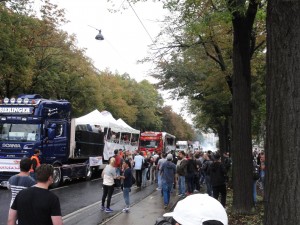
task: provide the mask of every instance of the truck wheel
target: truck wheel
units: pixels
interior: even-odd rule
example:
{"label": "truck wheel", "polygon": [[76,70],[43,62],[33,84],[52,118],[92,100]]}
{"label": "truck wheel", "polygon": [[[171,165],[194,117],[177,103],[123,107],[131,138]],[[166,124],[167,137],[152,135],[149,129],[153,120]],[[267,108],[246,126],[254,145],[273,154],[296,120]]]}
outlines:
{"label": "truck wheel", "polygon": [[91,179],[92,175],[92,168],[88,165],[86,169],[85,181],[86,179],[87,181]]}
{"label": "truck wheel", "polygon": [[52,183],[51,188],[56,188],[60,186],[61,182],[61,168],[58,166],[54,166],[53,179],[53,185]]}

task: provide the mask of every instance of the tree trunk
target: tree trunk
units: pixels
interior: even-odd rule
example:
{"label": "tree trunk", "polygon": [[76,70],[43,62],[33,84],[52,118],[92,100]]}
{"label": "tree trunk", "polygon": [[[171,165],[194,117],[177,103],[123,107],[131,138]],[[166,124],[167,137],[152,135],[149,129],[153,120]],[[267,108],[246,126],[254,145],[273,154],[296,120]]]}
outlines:
{"label": "tree trunk", "polygon": [[236,16],[233,20],[234,33],[233,54],[233,96],[232,100],[233,118],[232,142],[233,174],[233,209],[239,213],[250,213],[253,205],[252,188],[253,184],[252,175],[252,153],[251,130],[251,80],[250,57],[250,37],[252,29],[246,17],[240,16],[241,17]]}
{"label": "tree trunk", "polygon": [[219,147],[221,155],[226,152],[229,152],[229,141],[230,143],[229,136],[230,138],[229,134],[228,119],[228,117],[226,117],[222,125],[221,123],[217,131],[219,138]]}
{"label": "tree trunk", "polygon": [[267,11],[267,73],[267,126],[266,149],[266,174],[265,197],[265,213],[264,224],[269,225],[280,224],[291,225],[300,224],[300,168],[299,164],[300,154],[300,4],[299,0],[269,0]]}

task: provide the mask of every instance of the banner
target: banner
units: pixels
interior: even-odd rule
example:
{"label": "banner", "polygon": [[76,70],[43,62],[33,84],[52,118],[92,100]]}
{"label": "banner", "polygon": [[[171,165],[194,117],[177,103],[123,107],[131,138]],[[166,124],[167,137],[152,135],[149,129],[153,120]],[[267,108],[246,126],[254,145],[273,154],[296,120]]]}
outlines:
{"label": "banner", "polygon": [[0,162],[0,171],[3,172],[20,172],[20,159],[1,159]]}
{"label": "banner", "polygon": [[105,142],[103,154],[104,160],[108,160],[110,157],[114,156],[114,150],[117,149],[128,150],[132,153],[137,150],[138,150],[138,146],[133,146],[129,144],[122,144],[106,141]]}
{"label": "banner", "polygon": [[100,157],[89,157],[89,165],[92,166],[99,166],[103,164],[102,157],[103,156],[98,156]]}

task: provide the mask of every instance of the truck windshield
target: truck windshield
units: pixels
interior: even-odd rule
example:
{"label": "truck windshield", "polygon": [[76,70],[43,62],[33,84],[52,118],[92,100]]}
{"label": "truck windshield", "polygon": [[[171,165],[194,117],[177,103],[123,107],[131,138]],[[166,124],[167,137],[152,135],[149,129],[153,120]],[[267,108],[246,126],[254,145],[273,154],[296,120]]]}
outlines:
{"label": "truck windshield", "polygon": [[157,148],[158,144],[158,141],[152,140],[144,140],[146,141],[140,140],[140,145],[141,147],[150,148]]}
{"label": "truck windshield", "polygon": [[34,141],[39,140],[40,136],[40,125],[38,124],[17,124],[3,123],[5,124],[0,124],[0,141],[15,141],[30,142]]}

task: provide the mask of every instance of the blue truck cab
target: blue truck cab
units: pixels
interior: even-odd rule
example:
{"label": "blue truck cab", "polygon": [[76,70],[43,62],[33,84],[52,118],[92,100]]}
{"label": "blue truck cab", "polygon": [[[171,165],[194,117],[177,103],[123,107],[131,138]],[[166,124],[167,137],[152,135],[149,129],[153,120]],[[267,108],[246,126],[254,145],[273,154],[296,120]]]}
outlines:
{"label": "blue truck cab", "polygon": [[[66,100],[57,100],[43,99],[40,95],[36,94],[27,95],[23,94],[11,99],[6,98],[0,101],[0,186],[6,186],[8,178],[20,171],[19,164],[21,158],[26,157],[31,158],[35,149],[40,149],[41,153],[40,157],[41,163],[46,163],[54,166],[54,180],[53,187],[58,187],[63,181],[83,177],[90,179],[92,172],[89,161],[89,156],[98,156],[103,153],[103,143],[98,143],[98,150],[91,155],[89,151],[90,147],[86,147],[86,154],[80,154],[81,150],[79,147],[81,142],[86,143],[80,140],[76,149],[76,133],[73,120],[71,118],[71,104]],[[84,131],[77,131],[80,137]],[[101,137],[96,138],[101,140]]]}

